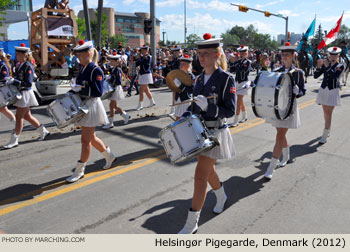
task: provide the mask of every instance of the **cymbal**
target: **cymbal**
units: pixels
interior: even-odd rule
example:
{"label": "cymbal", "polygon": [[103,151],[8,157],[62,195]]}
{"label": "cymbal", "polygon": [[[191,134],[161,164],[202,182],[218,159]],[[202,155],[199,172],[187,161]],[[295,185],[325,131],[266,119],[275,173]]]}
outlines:
{"label": "cymbal", "polygon": [[188,73],[179,69],[177,69],[169,72],[166,77],[166,82],[169,88],[173,91],[178,93],[182,91],[175,85],[175,84],[174,80],[177,79],[183,84],[186,86],[191,86],[192,84],[192,80]]}

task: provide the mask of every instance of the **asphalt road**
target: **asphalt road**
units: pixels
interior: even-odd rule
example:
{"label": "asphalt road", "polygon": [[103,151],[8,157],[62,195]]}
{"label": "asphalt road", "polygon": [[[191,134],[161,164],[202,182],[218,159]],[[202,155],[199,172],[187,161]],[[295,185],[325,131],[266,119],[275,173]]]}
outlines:
{"label": "asphalt road", "polygon": [[[115,116],[115,128],[108,130],[97,129],[97,135],[119,156],[112,169],[106,171],[101,170],[105,159],[94,149],[88,162],[85,178],[74,184],[67,184],[63,181],[70,175],[80,155],[80,131],[70,127],[59,131],[46,114],[46,105],[31,109],[33,114],[46,125],[52,134],[44,141],[38,141],[39,133],[27,125],[20,138],[20,146],[10,150],[0,150],[0,230],[7,233],[177,233],[185,222],[193,191],[194,160],[178,167],[171,165],[158,141],[158,132],[173,121],[167,115],[171,101],[171,94],[166,88],[152,89],[157,105],[139,112],[134,110],[139,96],[133,96],[120,102],[121,107],[130,112],[132,118],[128,125],[123,125],[121,116]],[[318,142],[323,130],[323,110],[315,102],[320,81],[309,77],[307,95],[298,100],[302,125],[299,129],[289,131],[287,135],[294,161],[283,168],[277,169],[272,180],[268,182],[262,177],[270,160],[275,137],[275,129],[254,116],[250,104],[250,97],[245,98],[249,121],[231,130],[237,154],[235,159],[217,162],[217,171],[224,185],[228,198],[225,211],[219,215],[213,215],[212,210],[215,204],[215,197],[210,187],[200,220],[199,233],[350,233],[350,167],[349,163],[350,135],[350,87],[344,87],[341,92],[342,105],[334,110],[331,135],[326,145],[320,146]],[[8,142],[12,126],[3,115],[0,122],[0,146]]]}

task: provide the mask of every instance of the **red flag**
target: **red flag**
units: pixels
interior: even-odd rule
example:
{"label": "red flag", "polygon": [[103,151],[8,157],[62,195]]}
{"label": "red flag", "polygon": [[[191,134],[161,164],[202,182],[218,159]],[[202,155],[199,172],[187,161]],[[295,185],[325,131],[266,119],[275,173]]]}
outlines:
{"label": "red flag", "polygon": [[336,40],[336,38],[339,32],[342,19],[343,15],[342,13],[342,15],[339,20],[338,20],[336,25],[326,36],[320,43],[318,46],[318,50],[321,50],[322,48]]}

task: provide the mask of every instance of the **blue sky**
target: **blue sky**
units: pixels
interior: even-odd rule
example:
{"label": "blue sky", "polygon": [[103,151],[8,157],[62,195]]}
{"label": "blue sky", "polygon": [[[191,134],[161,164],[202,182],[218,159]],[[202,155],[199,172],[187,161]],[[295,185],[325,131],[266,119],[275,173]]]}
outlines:
{"label": "blue sky", "polygon": [[[279,13],[289,17],[289,32],[301,33],[306,31],[316,14],[317,18],[316,25],[322,24],[322,28],[329,31],[334,25],[344,11],[343,23],[350,27],[350,6],[346,0],[340,0],[333,2],[322,0],[311,0],[307,1],[291,0],[241,0],[241,2],[222,0],[186,0],[187,4],[187,24],[188,30],[187,34],[194,33],[201,35],[207,32],[217,36],[233,26],[237,25],[246,27],[252,23],[260,32],[267,33],[275,37],[279,34],[285,34],[285,23],[284,19],[271,16],[267,19],[262,13],[254,12],[250,10],[247,13],[239,12],[237,7],[230,5],[230,3],[242,4],[249,7],[271,12],[277,14]],[[161,26],[161,31],[165,30],[169,40],[183,41],[184,37],[184,0],[156,0],[156,16],[162,21]],[[115,11],[128,12],[149,12],[149,0],[104,0],[104,7],[113,7]],[[9,32],[9,39],[19,39],[28,37],[27,25],[24,23],[11,25]],[[83,8],[82,0],[70,0],[70,5],[76,12]],[[44,0],[33,0],[34,11],[44,5]],[[88,0],[89,8],[97,8],[98,0]]]}

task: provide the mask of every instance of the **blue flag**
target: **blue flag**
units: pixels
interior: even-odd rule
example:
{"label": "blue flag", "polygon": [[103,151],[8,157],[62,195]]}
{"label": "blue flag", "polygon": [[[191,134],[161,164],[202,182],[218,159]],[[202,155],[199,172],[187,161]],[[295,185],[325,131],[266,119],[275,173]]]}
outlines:
{"label": "blue flag", "polygon": [[300,50],[303,43],[303,39],[309,40],[308,39],[309,37],[314,35],[315,30],[316,16],[315,18],[310,25],[307,30],[304,34],[302,38],[301,42],[300,42],[298,47],[297,50],[298,51]]}

